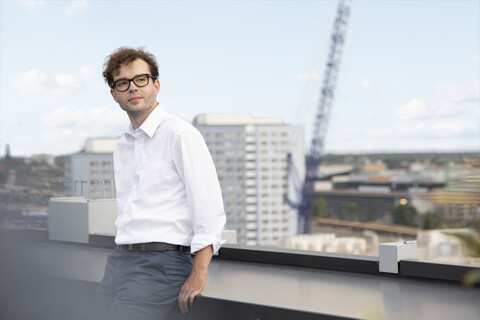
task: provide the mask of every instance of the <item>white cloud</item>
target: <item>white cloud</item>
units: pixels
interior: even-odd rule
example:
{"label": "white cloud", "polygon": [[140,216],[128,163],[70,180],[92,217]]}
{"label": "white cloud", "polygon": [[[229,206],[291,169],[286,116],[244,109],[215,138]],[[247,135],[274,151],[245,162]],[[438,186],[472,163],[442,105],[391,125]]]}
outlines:
{"label": "white cloud", "polygon": [[368,136],[387,138],[400,138],[423,139],[451,138],[456,137],[471,137],[478,136],[478,127],[474,122],[468,121],[443,121],[439,122],[431,123],[420,122],[414,125],[406,126],[399,126],[389,129],[384,128],[376,130],[371,130],[364,132]]}
{"label": "white cloud", "polygon": [[442,101],[451,102],[461,102],[480,101],[480,82],[479,82],[462,85],[458,85],[450,84],[445,83],[437,86],[435,90],[435,98]]}
{"label": "white cloud", "polygon": [[44,5],[45,3],[45,1],[43,0],[22,0],[21,3],[30,10],[32,10],[39,5]]}
{"label": "white cloud", "polygon": [[82,76],[86,77],[87,78],[92,78],[96,76],[97,74],[97,72],[91,66],[85,65],[86,66],[82,66],[80,70]]}
{"label": "white cloud", "polygon": [[367,88],[371,87],[371,84],[369,80],[364,78],[365,79],[363,79],[355,85],[357,85],[357,87],[365,88]]}
{"label": "white cloud", "polygon": [[311,71],[313,72],[301,74],[296,76],[296,80],[300,82],[307,82],[318,81],[320,78],[317,72],[315,71]]}
{"label": "white cloud", "polygon": [[75,92],[81,89],[82,87],[81,85],[75,76],[66,74],[61,74],[53,77],[55,85],[55,86],[52,90],[53,93],[58,94],[66,94]]}
{"label": "white cloud", "polygon": [[465,112],[466,107],[455,104],[448,102],[441,102],[434,104],[425,102],[424,100],[418,99],[413,99],[407,104],[396,109],[396,115],[399,119],[406,120],[417,120],[429,118],[449,117],[457,115]]}
{"label": "white cloud", "polygon": [[406,120],[420,119],[428,117],[430,114],[430,108],[425,101],[418,99],[414,99],[407,104],[396,109],[396,116],[401,119]]}
{"label": "white cloud", "polygon": [[56,128],[68,128],[70,131],[73,127],[77,131],[84,131],[89,132],[92,136],[101,135],[107,135],[116,134],[123,131],[126,127],[128,123],[128,119],[125,113],[120,108],[102,107],[98,107],[91,109],[76,108],[69,106],[62,106],[50,113],[43,116],[42,122],[45,127]]}
{"label": "white cloud", "polygon": [[59,95],[64,94],[68,94],[76,92],[80,90],[82,86],[75,76],[66,74],[62,74],[50,77],[35,70],[30,70],[25,73],[20,75],[16,78],[13,81],[14,86],[23,91],[29,92],[33,91],[39,92],[43,91]]}
{"label": "white cloud", "polygon": [[89,5],[87,0],[73,0],[75,1],[71,1],[65,11],[67,15],[72,15],[76,13],[85,9]]}
{"label": "white cloud", "polygon": [[439,122],[427,126],[427,130],[431,131],[431,137],[441,137],[464,136],[471,135],[476,132],[478,127],[472,122],[468,121],[447,121],[443,122]]}
{"label": "white cloud", "polygon": [[30,70],[25,73],[19,76],[13,80],[13,84],[18,88],[22,90],[27,90],[38,91],[47,90],[52,85],[52,81],[46,75],[42,74],[35,70]]}

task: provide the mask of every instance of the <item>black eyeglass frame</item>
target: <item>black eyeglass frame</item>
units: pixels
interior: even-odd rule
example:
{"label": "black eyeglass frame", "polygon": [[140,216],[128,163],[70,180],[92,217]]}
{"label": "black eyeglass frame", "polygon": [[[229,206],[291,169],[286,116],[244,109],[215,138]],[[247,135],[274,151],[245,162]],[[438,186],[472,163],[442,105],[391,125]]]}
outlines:
{"label": "black eyeglass frame", "polygon": [[[157,78],[149,74],[140,74],[130,79],[119,79],[113,82],[111,86],[111,88],[116,90],[119,92],[124,92],[130,89],[131,82],[134,82],[137,87],[144,87],[148,85],[150,81],[149,82],[149,78],[151,78],[155,81]],[[125,90],[119,90],[116,85],[120,81],[128,81],[128,85]],[[147,77],[147,81],[145,85],[138,85],[135,81],[135,79],[145,76]]]}

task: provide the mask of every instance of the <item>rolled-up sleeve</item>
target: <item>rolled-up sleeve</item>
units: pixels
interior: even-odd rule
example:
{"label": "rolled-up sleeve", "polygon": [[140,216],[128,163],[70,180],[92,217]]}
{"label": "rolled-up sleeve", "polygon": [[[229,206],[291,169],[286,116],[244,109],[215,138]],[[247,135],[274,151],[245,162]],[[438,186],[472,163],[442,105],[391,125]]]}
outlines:
{"label": "rolled-up sleeve", "polygon": [[179,175],[184,182],[189,211],[192,219],[193,237],[191,243],[192,254],[212,244],[215,254],[222,244],[221,235],[226,220],[221,190],[216,171],[211,155],[200,132],[194,128],[187,128],[178,133],[173,145],[174,151],[172,154],[175,165]]}

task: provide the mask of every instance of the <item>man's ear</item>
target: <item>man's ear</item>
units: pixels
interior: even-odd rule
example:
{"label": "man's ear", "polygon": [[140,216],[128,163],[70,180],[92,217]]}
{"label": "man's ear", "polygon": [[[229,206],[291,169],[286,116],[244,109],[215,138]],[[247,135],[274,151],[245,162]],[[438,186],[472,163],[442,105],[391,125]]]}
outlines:
{"label": "man's ear", "polygon": [[118,102],[115,91],[112,89],[111,88],[110,92],[112,96],[115,101],[115,102],[119,103]]}
{"label": "man's ear", "polygon": [[157,95],[159,93],[160,89],[160,82],[157,78],[154,83],[155,95]]}

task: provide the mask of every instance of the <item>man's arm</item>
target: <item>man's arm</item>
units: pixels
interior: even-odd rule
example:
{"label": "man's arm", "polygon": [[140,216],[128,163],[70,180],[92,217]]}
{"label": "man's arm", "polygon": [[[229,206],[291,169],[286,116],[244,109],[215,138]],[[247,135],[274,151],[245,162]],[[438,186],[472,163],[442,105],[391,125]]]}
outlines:
{"label": "man's arm", "polygon": [[192,305],[194,301],[195,296],[201,293],[205,285],[207,280],[207,276],[208,266],[212,258],[213,252],[213,247],[214,246],[210,245],[196,252],[195,254],[192,271],[189,277],[184,284],[181,289],[178,300],[179,305],[181,312],[185,314]]}

